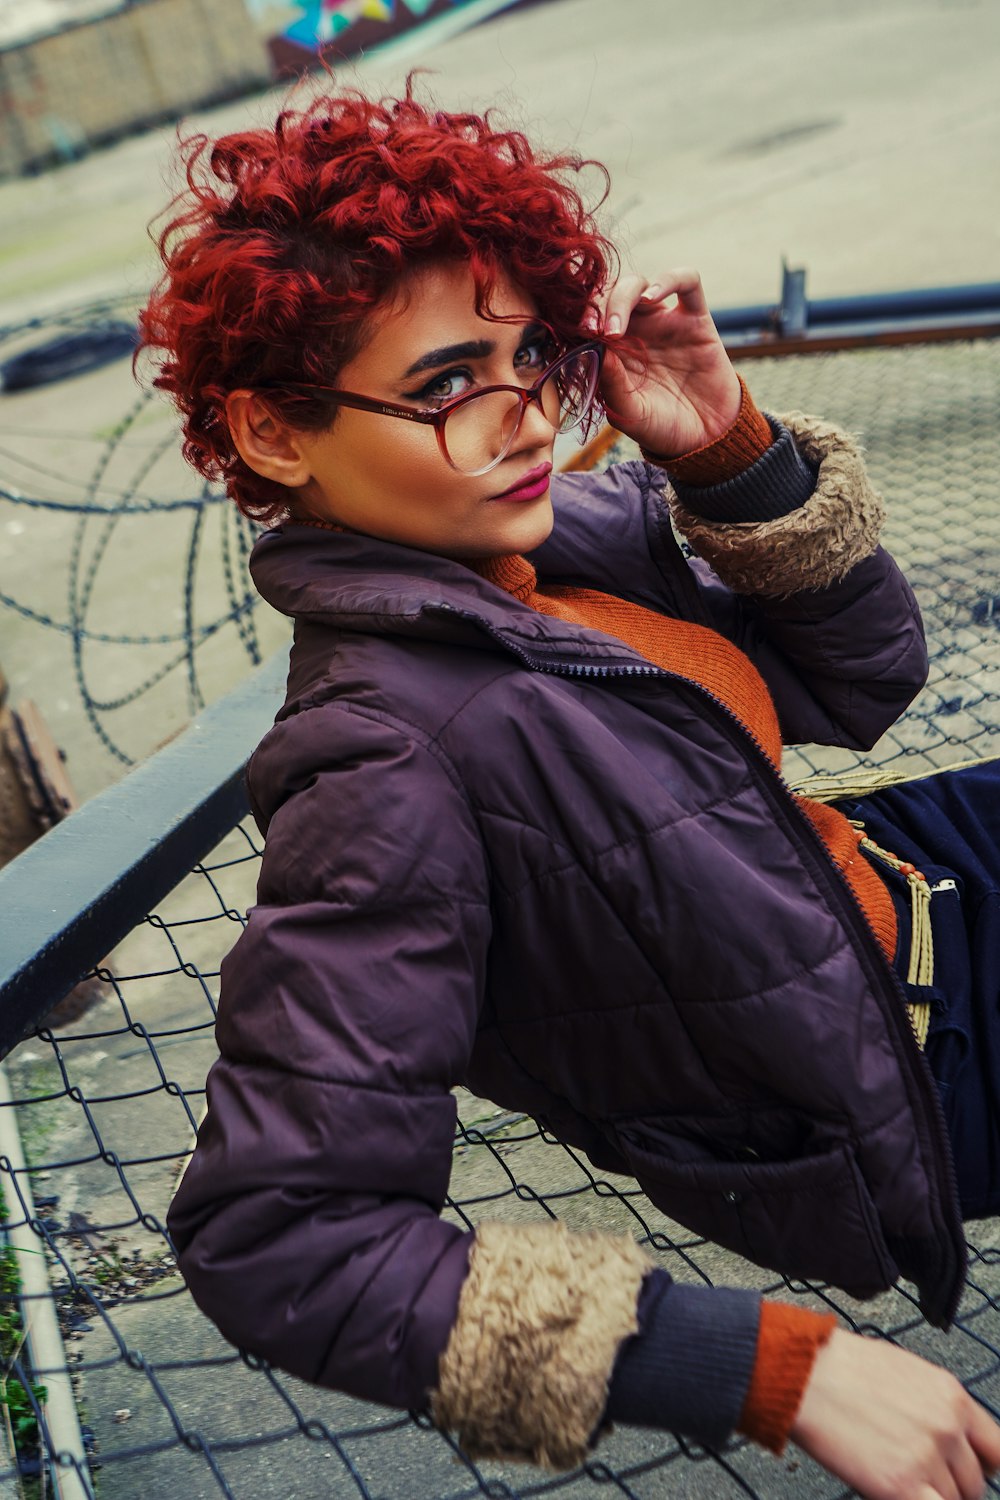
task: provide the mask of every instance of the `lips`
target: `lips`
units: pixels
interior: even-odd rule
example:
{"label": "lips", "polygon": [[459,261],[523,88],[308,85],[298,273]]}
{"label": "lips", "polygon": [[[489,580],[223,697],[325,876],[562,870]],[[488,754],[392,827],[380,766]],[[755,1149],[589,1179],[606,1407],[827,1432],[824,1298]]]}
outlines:
{"label": "lips", "polygon": [[529,501],[541,497],[549,487],[549,479],[552,469],[551,463],[545,463],[529,471],[506,490],[489,498],[494,501],[517,502]]}

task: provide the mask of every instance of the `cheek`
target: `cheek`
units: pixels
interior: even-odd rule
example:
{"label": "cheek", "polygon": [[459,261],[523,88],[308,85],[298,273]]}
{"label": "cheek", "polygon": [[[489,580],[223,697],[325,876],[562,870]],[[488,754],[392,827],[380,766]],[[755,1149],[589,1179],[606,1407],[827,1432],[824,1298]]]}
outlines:
{"label": "cheek", "polygon": [[334,430],[327,434],[313,455],[313,474],[329,503],[354,506],[360,503],[379,505],[400,499],[410,492],[453,473],[441,457],[432,428],[345,409],[341,413]]}
{"label": "cheek", "polygon": [[[367,431],[353,449],[353,461],[371,485],[385,483],[395,486],[403,478],[412,486],[440,480],[453,473],[441,454],[433,427],[392,421],[386,417],[378,429]],[[388,426],[394,427],[390,433],[383,430]]]}
{"label": "cheek", "polygon": [[404,433],[401,441],[383,447],[381,452],[368,451],[365,457],[366,473],[363,481],[368,495],[375,504],[389,504],[394,511],[429,512],[442,520],[465,511],[478,500],[487,481],[465,475],[452,468],[440,451],[433,429],[414,426]]}

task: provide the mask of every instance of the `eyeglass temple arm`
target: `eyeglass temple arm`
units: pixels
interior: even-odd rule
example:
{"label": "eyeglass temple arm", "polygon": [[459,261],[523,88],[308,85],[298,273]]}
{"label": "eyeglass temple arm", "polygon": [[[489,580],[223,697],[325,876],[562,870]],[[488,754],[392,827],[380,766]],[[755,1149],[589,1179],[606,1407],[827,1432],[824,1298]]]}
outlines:
{"label": "eyeglass temple arm", "polygon": [[440,416],[440,411],[425,412],[412,408],[397,405],[342,391],[337,388],[307,383],[297,383],[289,382],[273,388],[313,392],[321,392],[328,397],[332,404],[341,405],[364,411],[388,415],[424,424],[434,424]]}

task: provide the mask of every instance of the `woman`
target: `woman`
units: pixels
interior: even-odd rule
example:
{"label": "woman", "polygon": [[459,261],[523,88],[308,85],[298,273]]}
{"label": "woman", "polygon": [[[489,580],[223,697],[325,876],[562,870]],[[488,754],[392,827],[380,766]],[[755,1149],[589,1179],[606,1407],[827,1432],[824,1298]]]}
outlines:
{"label": "woman", "polygon": [[[298,1374],[382,1402],[430,1409],[472,1452],[572,1465],[611,1419],[676,1429],[718,1443],[736,1426],[779,1451],[789,1435],[868,1497],[978,1496],[1000,1453],[998,1429],[952,1379],[897,1349],[860,1340],[812,1314],[731,1292],[677,1286],[629,1240],[544,1226],[481,1225],[474,1236],[440,1220],[450,1169],[457,1083],[534,1114],[606,1171],[632,1172],[664,1211],[763,1263],[870,1294],[909,1274],[931,1319],[947,1324],[962,1286],[964,1245],[943,1115],[892,965],[910,920],[888,880],[917,889],[917,873],[866,846],[845,816],[794,799],[778,774],[781,738],[870,745],[922,685],[926,661],[913,595],[877,541],[882,512],[852,440],[813,418],[764,419],[728,363],[694,273],[614,279],[612,252],[568,180],[578,161],[538,159],[524,138],[472,115],[431,114],[409,95],[379,105],[352,93],[188,152],[188,196],[160,242],[167,274],[143,315],[144,342],[164,356],[158,380],[184,414],[186,456],[252,516],[277,524],[256,543],[251,568],[261,594],[296,621],[287,702],[249,766],[251,804],[267,840],[256,908],[225,965],[208,1114],[169,1219],[192,1293],[228,1336]],[[552,474],[555,429],[586,422],[596,397],[648,458],[598,476]],[[666,506],[703,560],[687,562],[674,539]]]}

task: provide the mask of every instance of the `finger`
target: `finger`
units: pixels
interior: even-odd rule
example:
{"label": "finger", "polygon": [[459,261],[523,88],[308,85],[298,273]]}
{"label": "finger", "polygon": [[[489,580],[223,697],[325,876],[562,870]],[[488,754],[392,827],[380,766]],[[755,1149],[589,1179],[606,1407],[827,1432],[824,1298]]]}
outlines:
{"label": "finger", "polygon": [[617,407],[622,403],[627,404],[638,395],[644,383],[644,368],[632,358],[623,358],[628,351],[613,342],[606,344],[598,388],[601,401],[607,409],[609,405]]}
{"label": "finger", "polygon": [[640,383],[624,362],[609,350],[603,362],[600,383],[600,396],[609,420],[615,423],[616,415],[621,417],[621,407],[628,404],[637,394]]}
{"label": "finger", "polygon": [[633,311],[639,303],[643,293],[650,284],[646,278],[635,276],[628,276],[620,279],[607,292],[603,310],[603,334],[612,337],[621,334],[627,327]]}
{"label": "finger", "polygon": [[977,1402],[973,1401],[970,1418],[967,1428],[967,1436],[981,1463],[989,1474],[1000,1468],[1000,1427],[986,1409]]}
{"label": "finger", "polygon": [[981,1500],[986,1490],[986,1483],[982,1465],[970,1442],[963,1438],[949,1459],[949,1466],[962,1500]]}
{"label": "finger", "polygon": [[679,305],[688,313],[700,315],[710,313],[699,272],[693,268],[685,267],[673,270],[670,274],[670,279],[667,285],[669,290],[677,295]]}
{"label": "finger", "polygon": [[676,296],[678,309],[690,317],[710,317],[711,313],[703,288],[699,274],[694,270],[672,271],[659,278],[642,293],[633,311],[634,315],[639,316],[661,310],[664,302],[671,297]]}
{"label": "finger", "polygon": [[[965,1491],[961,1489],[954,1475],[948,1465],[942,1463],[940,1469],[935,1465],[935,1471],[929,1486],[929,1494],[944,1500],[981,1500],[981,1489],[973,1492],[972,1496],[966,1496]],[[982,1477],[980,1472],[980,1485],[982,1485]]]}

